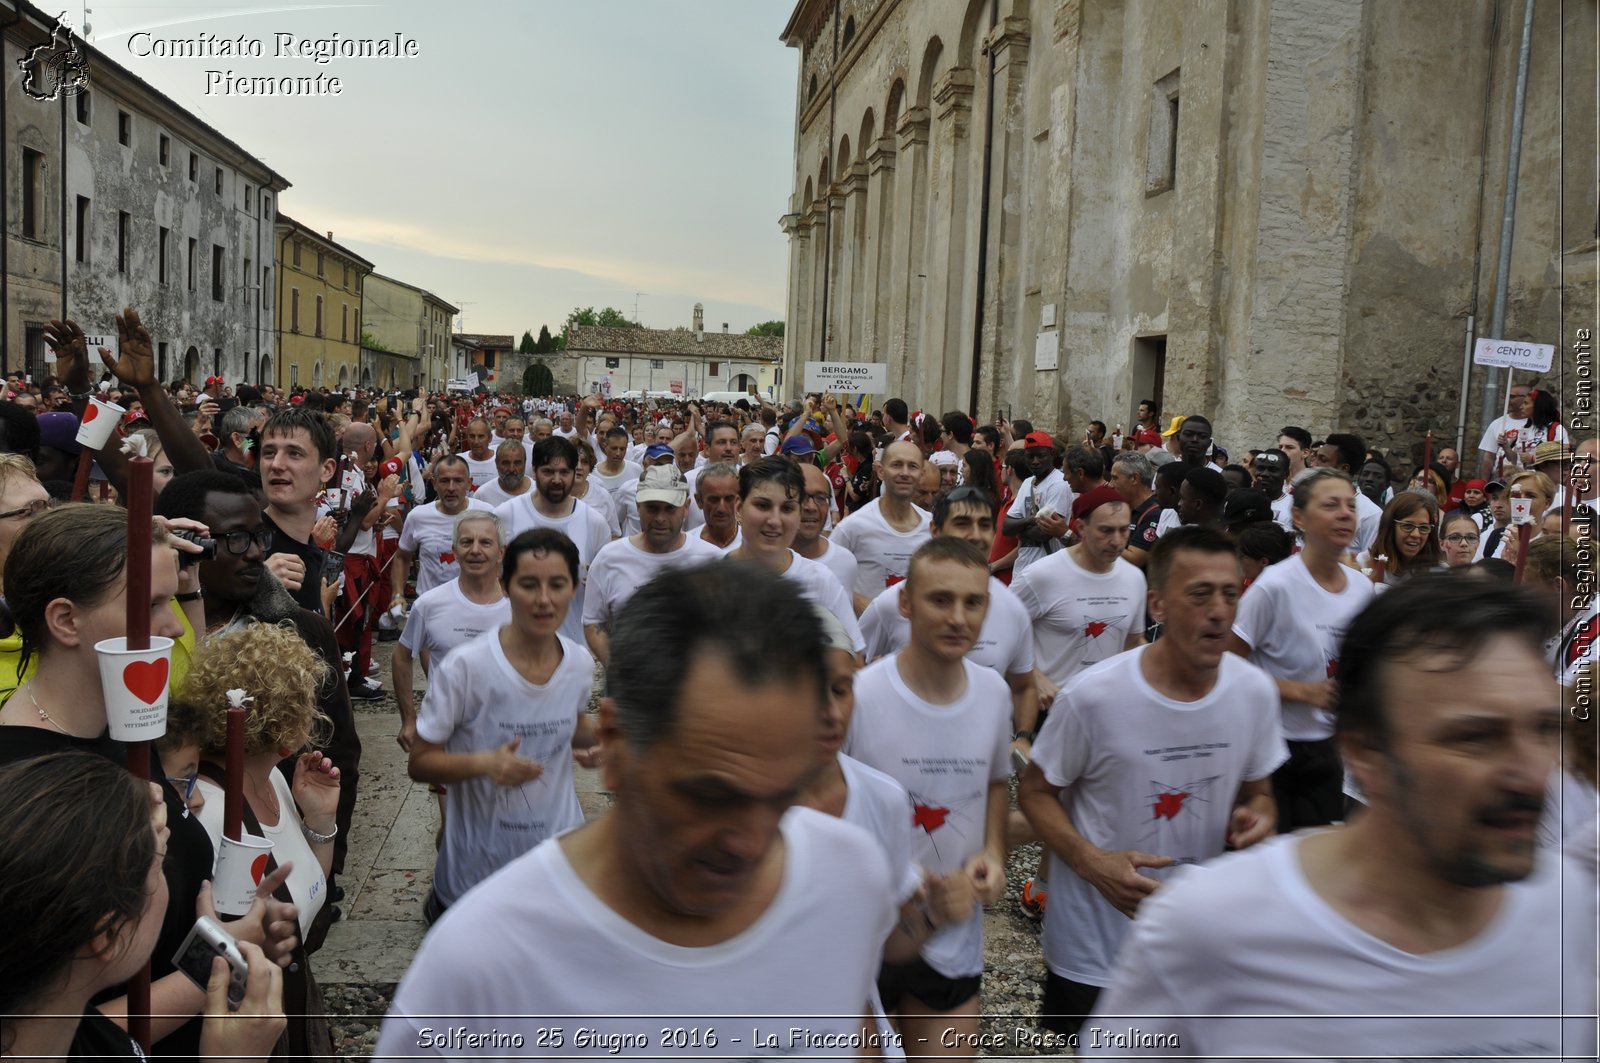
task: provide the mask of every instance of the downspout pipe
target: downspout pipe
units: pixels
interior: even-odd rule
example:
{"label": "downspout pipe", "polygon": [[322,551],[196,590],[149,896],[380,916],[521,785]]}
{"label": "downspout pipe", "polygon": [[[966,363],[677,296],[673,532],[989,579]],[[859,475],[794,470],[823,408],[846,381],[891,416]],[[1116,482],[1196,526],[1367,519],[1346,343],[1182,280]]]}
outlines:
{"label": "downspout pipe", "polygon": [[1484,197],[1487,173],[1494,83],[1502,7],[1497,0],[1492,9],[1488,46],[1488,64],[1481,124],[1480,155],[1480,172],[1474,228],[1474,245],[1471,294],[1465,332],[1460,392],[1457,421],[1456,447],[1458,455],[1466,455],[1467,431],[1471,376],[1476,335],[1476,325],[1480,309]]}
{"label": "downspout pipe", "polygon": [[[993,131],[995,116],[995,90],[997,79],[997,65],[992,46],[988,50],[988,87],[981,178],[976,295],[968,409],[969,416],[977,419],[981,377],[983,332],[985,324],[985,305],[991,212],[992,160]],[[998,23],[998,0],[990,0],[990,37]]]}
{"label": "downspout pipe", "polygon": [[[829,317],[829,294],[831,285],[832,233],[832,215],[831,196],[827,189],[819,188],[818,193],[824,197],[824,266],[821,311],[821,327],[818,340],[818,360],[827,361],[830,328]],[[829,131],[826,155],[830,162],[829,180],[837,181],[837,160],[833,154],[835,146],[835,129],[840,27],[840,0],[834,0],[832,55],[829,83]]]}
{"label": "downspout pipe", "polygon": [[[1495,296],[1490,318],[1490,336],[1497,339],[1503,338],[1505,312],[1508,298],[1509,278],[1515,220],[1515,210],[1534,19],[1536,0],[1526,0],[1508,151]],[[1485,426],[1493,420],[1502,404],[1498,394],[1497,374],[1491,369],[1486,375],[1482,415]]]}
{"label": "downspout pipe", "polygon": [[[10,150],[0,151],[0,373],[10,372],[9,321],[9,225],[2,206],[9,203]],[[9,131],[9,94],[7,90],[9,79],[0,77],[0,131]],[[4,32],[22,21],[21,4],[15,4],[10,19],[0,24],[0,61],[4,61]]]}

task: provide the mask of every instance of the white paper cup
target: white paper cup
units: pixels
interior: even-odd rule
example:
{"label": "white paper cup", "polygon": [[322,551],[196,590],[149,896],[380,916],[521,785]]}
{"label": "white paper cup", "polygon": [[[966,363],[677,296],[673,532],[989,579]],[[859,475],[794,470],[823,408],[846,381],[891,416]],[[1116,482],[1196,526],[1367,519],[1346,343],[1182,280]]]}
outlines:
{"label": "white paper cup", "polygon": [[151,635],[149,648],[145,650],[128,650],[125,638],[107,639],[96,644],[110,738],[125,742],[157,739],[165,734],[169,692],[170,662],[173,640]]}
{"label": "white paper cup", "polygon": [[225,837],[220,838],[214,866],[213,885],[213,905],[219,914],[234,916],[246,915],[256,896],[258,886],[266,871],[273,847],[269,840],[242,832],[239,842]]}
{"label": "white paper cup", "polygon": [[76,436],[76,443],[93,451],[105,448],[126,410],[122,407],[90,396]]}

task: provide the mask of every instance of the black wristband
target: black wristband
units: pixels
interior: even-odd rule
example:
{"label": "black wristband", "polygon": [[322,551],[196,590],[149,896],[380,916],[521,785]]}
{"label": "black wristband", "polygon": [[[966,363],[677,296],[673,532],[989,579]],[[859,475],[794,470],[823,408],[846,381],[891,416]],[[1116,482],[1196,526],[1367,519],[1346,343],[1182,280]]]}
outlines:
{"label": "black wristband", "polygon": [[1031,743],[1035,740],[1036,734],[1035,730],[1024,729],[1020,729],[1013,732],[1013,740],[1024,739]]}
{"label": "black wristband", "polygon": [[192,592],[178,593],[174,594],[173,600],[182,603],[198,601],[203,597],[203,589],[198,589]]}

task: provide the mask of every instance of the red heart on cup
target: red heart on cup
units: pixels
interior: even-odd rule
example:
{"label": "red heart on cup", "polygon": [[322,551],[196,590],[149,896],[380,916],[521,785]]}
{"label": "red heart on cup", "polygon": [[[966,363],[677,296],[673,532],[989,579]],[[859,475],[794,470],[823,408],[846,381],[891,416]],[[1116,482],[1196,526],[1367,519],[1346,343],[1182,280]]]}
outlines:
{"label": "red heart on cup", "polygon": [[82,424],[88,424],[95,420],[100,412],[99,406],[93,402],[89,402],[82,419]]}
{"label": "red heart on cup", "polygon": [[261,854],[252,861],[250,872],[254,884],[258,886],[265,874],[270,857],[269,854]]}
{"label": "red heart on cup", "polygon": [[169,661],[165,658],[152,661],[140,661],[131,663],[125,667],[123,673],[125,685],[129,692],[147,704],[154,704],[166,690],[169,670]]}

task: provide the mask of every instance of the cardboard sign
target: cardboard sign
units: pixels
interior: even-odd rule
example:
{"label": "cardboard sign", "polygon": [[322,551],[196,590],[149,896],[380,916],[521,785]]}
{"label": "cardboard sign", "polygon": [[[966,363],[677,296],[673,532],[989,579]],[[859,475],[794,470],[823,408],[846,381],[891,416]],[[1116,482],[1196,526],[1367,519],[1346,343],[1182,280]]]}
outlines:
{"label": "cardboard sign", "polygon": [[1542,373],[1550,371],[1553,361],[1554,345],[1502,340],[1484,337],[1477,340],[1474,347],[1474,363],[1478,365],[1508,368]]}
{"label": "cardboard sign", "polygon": [[100,362],[98,348],[104,347],[109,350],[113,359],[119,358],[119,349],[118,340],[115,334],[105,335],[85,336],[85,342],[91,366],[96,366]]}
{"label": "cardboard sign", "polygon": [[809,361],[805,363],[804,391],[809,392],[863,393],[880,394],[887,391],[887,363],[836,363]]}

